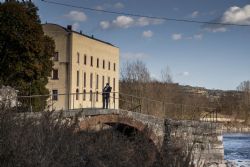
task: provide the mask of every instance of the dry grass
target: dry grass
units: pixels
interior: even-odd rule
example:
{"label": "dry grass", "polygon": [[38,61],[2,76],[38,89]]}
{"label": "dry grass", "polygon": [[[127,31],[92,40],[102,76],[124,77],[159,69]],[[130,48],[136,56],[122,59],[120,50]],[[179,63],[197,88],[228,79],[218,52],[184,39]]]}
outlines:
{"label": "dry grass", "polygon": [[187,152],[184,151],[182,145],[165,145],[164,149],[159,153],[152,142],[147,139],[143,134],[136,132],[129,136],[119,132],[113,128],[108,129],[97,132],[87,132],[89,131],[76,132],[78,125],[78,121],[70,121],[62,117],[62,115],[55,117],[49,112],[44,112],[40,118],[29,118],[25,115],[21,116],[12,111],[1,109],[0,114],[0,166],[9,167],[15,166],[22,167],[32,167],[34,166],[45,167],[126,167],[184,167],[189,166],[189,159],[187,158]]}

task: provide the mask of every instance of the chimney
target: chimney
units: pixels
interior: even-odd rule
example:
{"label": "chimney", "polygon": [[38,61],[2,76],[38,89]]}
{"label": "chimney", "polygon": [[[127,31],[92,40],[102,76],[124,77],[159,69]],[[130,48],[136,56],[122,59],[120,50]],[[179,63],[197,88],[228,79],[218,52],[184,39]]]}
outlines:
{"label": "chimney", "polygon": [[72,30],[72,25],[67,25],[67,29],[70,30]]}
{"label": "chimney", "polygon": [[92,35],[91,38],[94,39],[94,35]]}
{"label": "chimney", "polygon": [[82,34],[82,31],[80,29],[80,34]]}

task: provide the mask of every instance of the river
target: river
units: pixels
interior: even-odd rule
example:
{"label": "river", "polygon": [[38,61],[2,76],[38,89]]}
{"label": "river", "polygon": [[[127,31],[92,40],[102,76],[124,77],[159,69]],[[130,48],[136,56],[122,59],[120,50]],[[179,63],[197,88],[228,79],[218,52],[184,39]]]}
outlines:
{"label": "river", "polygon": [[250,167],[250,134],[225,134],[224,136],[223,134],[224,141],[225,159],[236,163],[238,167]]}

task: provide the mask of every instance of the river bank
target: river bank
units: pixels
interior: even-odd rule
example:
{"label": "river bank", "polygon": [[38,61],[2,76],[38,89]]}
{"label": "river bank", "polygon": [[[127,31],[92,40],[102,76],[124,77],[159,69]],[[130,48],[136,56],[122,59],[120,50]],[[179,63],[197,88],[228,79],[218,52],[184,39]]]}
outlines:
{"label": "river bank", "polygon": [[223,123],[222,128],[222,130],[223,134],[232,133],[250,133],[250,126],[248,125],[242,124],[244,123],[226,122],[228,123]]}

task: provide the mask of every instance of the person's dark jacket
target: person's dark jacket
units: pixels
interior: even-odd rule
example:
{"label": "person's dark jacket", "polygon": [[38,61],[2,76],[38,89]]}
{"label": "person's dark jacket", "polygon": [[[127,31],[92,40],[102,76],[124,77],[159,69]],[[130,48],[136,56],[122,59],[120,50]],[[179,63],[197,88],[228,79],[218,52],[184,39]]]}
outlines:
{"label": "person's dark jacket", "polygon": [[108,84],[107,86],[105,86],[103,90],[103,94],[101,94],[107,98],[110,96],[110,93],[112,89],[112,86],[111,88]]}

